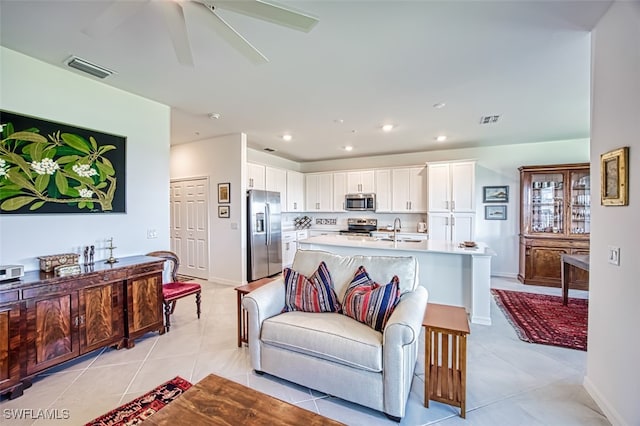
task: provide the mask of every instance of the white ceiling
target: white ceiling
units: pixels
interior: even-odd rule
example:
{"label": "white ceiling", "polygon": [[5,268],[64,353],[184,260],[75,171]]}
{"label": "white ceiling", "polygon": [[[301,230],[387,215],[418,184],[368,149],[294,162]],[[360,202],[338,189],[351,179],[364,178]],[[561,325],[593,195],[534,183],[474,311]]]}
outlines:
{"label": "white ceiling", "polygon": [[[72,53],[117,72],[104,83],[172,106],[172,145],[233,133],[246,132],[251,148],[276,148],[275,154],[300,162],[335,158],[589,137],[590,31],[611,1],[343,1],[282,1],[278,2],[318,17],[319,22],[308,34],[217,8],[217,12],[271,61],[265,64],[253,64],[219,37],[203,15],[185,12],[195,67],[179,65],[156,1],[143,5],[136,14],[108,35],[94,39],[81,32],[106,9],[112,1],[0,0],[0,43],[4,46],[61,67]],[[501,115],[497,124],[479,125],[481,115]],[[387,134],[380,130],[382,123],[393,123],[397,127]],[[450,139],[442,144],[433,139],[443,133]],[[294,138],[288,143],[280,138],[288,131]],[[218,121],[208,118],[210,112],[222,114]],[[347,144],[355,147],[349,154],[342,149]],[[442,102],[447,106],[436,110],[432,105]]]}

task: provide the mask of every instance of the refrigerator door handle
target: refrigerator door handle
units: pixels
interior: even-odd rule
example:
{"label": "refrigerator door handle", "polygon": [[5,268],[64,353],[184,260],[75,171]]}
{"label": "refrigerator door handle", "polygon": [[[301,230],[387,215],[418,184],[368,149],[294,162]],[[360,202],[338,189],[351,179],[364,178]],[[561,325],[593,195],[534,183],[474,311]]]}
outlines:
{"label": "refrigerator door handle", "polygon": [[266,208],[266,233],[267,231],[266,238],[266,244],[269,245],[271,244],[271,218],[270,205],[271,204],[267,203],[265,204]]}

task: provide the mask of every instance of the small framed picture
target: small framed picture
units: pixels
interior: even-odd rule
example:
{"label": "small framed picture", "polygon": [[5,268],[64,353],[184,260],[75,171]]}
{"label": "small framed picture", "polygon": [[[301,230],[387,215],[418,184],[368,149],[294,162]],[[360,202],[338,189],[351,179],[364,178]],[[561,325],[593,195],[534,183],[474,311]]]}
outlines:
{"label": "small framed picture", "polygon": [[230,203],[230,183],[219,183],[218,186],[218,203],[222,204],[225,203]]}
{"label": "small framed picture", "polygon": [[230,206],[226,205],[219,205],[218,208],[218,217],[221,218],[229,218],[230,216]]}
{"label": "small framed picture", "polygon": [[496,205],[494,206],[485,206],[485,220],[507,220],[507,205]]}
{"label": "small framed picture", "polygon": [[628,146],[602,154],[601,157],[601,205],[610,206],[624,206],[628,205],[628,178],[629,174],[628,167]]}
{"label": "small framed picture", "polygon": [[503,203],[508,202],[508,186],[483,186],[483,203]]}

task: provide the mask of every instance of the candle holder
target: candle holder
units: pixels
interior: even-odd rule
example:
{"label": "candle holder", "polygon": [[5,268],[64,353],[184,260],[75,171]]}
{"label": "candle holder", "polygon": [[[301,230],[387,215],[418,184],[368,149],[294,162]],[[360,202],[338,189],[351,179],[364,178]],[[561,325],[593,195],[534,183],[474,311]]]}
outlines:
{"label": "candle holder", "polygon": [[113,256],[113,250],[118,247],[114,247],[113,245],[113,237],[108,240],[109,241],[109,245],[107,248],[109,251],[110,252],[109,257],[105,262],[105,263],[112,264],[118,262],[118,260],[114,257]]}

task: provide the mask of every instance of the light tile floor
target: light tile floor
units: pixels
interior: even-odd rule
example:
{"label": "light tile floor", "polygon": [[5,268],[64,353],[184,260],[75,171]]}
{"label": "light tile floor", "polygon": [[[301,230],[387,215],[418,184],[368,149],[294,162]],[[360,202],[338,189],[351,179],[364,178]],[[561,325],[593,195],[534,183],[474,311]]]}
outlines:
{"label": "light tile floor", "polygon": [[[301,407],[350,425],[395,425],[381,413],[290,383],[269,375],[259,376],[251,371],[247,347],[238,348],[236,337],[236,294],[232,287],[203,281],[203,311],[199,321],[196,316],[194,302],[188,298],[179,302],[172,320],[172,331],[161,336],[151,333],[136,342],[135,347],[129,350],[100,350],[54,368],[39,376],[21,398],[0,401],[0,424],[31,425],[82,424],[150,390],[161,383],[178,375],[194,383],[212,372]],[[432,401],[429,410],[423,407],[424,368],[423,351],[419,356],[407,409],[402,425],[564,425],[606,425],[610,424],[582,386],[586,365],[586,352],[521,342],[497,306],[492,302],[491,313],[493,326],[472,325],[468,345],[467,420],[459,418],[457,409]],[[49,409],[68,410],[69,418],[65,420],[17,420],[11,417],[12,409]],[[492,287],[560,295],[560,289],[521,285],[513,279],[492,278]],[[587,297],[588,293],[571,290],[571,297]]]}

